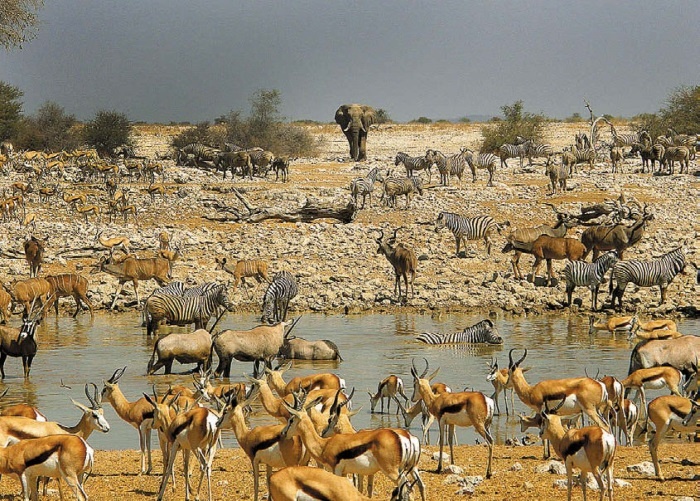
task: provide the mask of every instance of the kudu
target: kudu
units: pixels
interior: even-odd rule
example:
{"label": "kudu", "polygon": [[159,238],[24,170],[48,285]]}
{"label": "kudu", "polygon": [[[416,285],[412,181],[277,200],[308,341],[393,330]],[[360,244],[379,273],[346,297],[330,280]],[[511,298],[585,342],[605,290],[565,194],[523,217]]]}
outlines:
{"label": "kudu", "polygon": [[395,286],[394,293],[396,296],[398,288],[398,299],[401,300],[401,277],[403,277],[405,286],[405,298],[408,299],[408,275],[411,274],[411,294],[414,295],[414,283],[417,266],[417,259],[413,250],[407,247],[402,243],[396,244],[397,231],[402,228],[396,228],[392,237],[385,241],[383,230],[380,230],[380,237],[375,240],[378,244],[377,254],[384,254],[388,261],[392,264],[395,274]]}

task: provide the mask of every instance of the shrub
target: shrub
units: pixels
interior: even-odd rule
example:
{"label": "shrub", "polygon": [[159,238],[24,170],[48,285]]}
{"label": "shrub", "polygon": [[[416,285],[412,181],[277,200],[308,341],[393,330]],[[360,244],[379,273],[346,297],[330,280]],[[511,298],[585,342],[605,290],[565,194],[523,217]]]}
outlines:
{"label": "shrub", "polygon": [[497,152],[500,146],[506,143],[514,143],[517,136],[536,141],[541,139],[543,124],[544,126],[545,118],[542,114],[534,114],[523,111],[523,101],[519,100],[511,105],[505,105],[501,107],[504,117],[497,121],[492,119],[491,124],[480,128],[484,141],[480,149],[481,153],[492,152]]}
{"label": "shrub", "polygon": [[690,86],[683,86],[673,90],[666,100],[666,106],[660,112],[661,118],[667,123],[668,127],[672,127],[675,131],[681,134],[696,134],[700,129],[700,86],[688,87]]}
{"label": "shrub", "polygon": [[53,151],[68,150],[77,148],[81,141],[76,125],[77,121],[74,115],[67,114],[57,103],[46,101],[35,114],[23,120],[17,139],[18,147],[26,149]]}
{"label": "shrub", "polygon": [[422,116],[418,118],[408,123],[410,123],[429,124],[433,122],[432,120],[426,117]]}
{"label": "shrub", "polygon": [[173,147],[180,149],[189,144],[194,143],[201,143],[207,145],[213,145],[209,131],[210,123],[205,121],[206,122],[199,122],[193,127],[184,131],[173,138],[171,143]]}
{"label": "shrub", "polygon": [[0,82],[0,140],[11,139],[15,139],[17,133],[19,128],[21,119],[22,103],[20,100],[24,93],[18,88],[1,81]]}
{"label": "shrub", "polygon": [[375,123],[378,124],[393,123],[393,121],[386,110],[380,108],[375,111]]}
{"label": "shrub", "polygon": [[585,120],[581,115],[580,113],[576,112],[575,111],[572,115],[564,119],[565,124],[566,123],[577,123],[584,122]]}
{"label": "shrub", "polygon": [[86,123],[83,133],[84,142],[96,149],[100,156],[109,156],[116,147],[123,145],[132,145],[131,140],[132,127],[126,115],[115,111],[98,111],[94,119]]}

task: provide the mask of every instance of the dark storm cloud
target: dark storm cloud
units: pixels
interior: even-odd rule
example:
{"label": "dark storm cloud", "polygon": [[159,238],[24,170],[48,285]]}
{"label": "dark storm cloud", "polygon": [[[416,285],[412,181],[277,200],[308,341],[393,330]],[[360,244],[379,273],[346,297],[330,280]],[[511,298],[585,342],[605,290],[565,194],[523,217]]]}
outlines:
{"label": "dark storm cloud", "polygon": [[470,114],[497,114],[501,105],[523,99],[527,110],[562,117],[575,112],[585,114],[582,99],[588,97],[597,112],[628,116],[657,110],[671,90],[680,85],[698,85],[697,49],[700,38],[695,24],[700,17],[700,2],[552,2],[331,2],[325,1],[269,2],[150,0],[46,0],[39,37],[20,51],[0,54],[0,79],[22,89],[27,114],[49,99],[85,120],[102,108],[125,112],[133,120],[159,121],[210,120],[231,110],[249,111],[249,98],[258,88],[281,90],[283,113],[287,118],[331,121],[338,104],[357,101],[386,109],[393,118],[403,121],[420,116],[454,118]]}

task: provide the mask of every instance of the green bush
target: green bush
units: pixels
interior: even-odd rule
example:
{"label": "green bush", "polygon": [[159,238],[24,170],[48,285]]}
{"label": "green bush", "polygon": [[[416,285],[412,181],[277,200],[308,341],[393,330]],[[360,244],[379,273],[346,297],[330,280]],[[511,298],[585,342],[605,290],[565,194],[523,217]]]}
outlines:
{"label": "green bush", "polygon": [[431,124],[433,121],[429,118],[422,116],[409,122],[410,123],[427,124]]}
{"label": "green bush", "polygon": [[700,129],[700,86],[688,87],[690,86],[683,86],[673,90],[666,101],[666,105],[660,112],[661,117],[666,123],[668,127],[672,127],[677,133],[684,134],[696,134]]}
{"label": "green bush", "polygon": [[21,99],[24,93],[18,88],[1,81],[0,82],[0,141],[8,139],[14,140],[19,129],[21,119],[22,105]]}
{"label": "green bush", "polygon": [[213,146],[211,135],[209,130],[210,126],[209,122],[199,122],[193,127],[184,131],[173,138],[171,143],[173,147],[180,149],[189,144],[194,143],[200,143]]}
{"label": "green bush", "polygon": [[83,131],[83,138],[86,144],[96,149],[100,156],[110,156],[113,150],[117,147],[123,145],[132,145],[131,138],[132,127],[126,115],[115,111],[103,111],[96,112],[96,114],[92,121],[87,122]]}
{"label": "green bush", "polygon": [[56,103],[48,101],[39,108],[35,114],[23,120],[17,136],[17,147],[24,149],[51,151],[70,150],[78,147],[82,140],[77,130],[77,121],[74,115],[66,114],[65,110]]}
{"label": "green bush", "polygon": [[580,113],[576,112],[575,111],[572,115],[564,119],[565,124],[566,123],[578,123],[586,121],[581,115]]}
{"label": "green bush", "polygon": [[542,128],[546,119],[543,115],[524,112],[523,101],[519,100],[511,105],[505,105],[501,107],[503,114],[503,118],[497,121],[492,119],[490,124],[482,127],[481,132],[484,140],[480,149],[481,153],[491,152],[492,153],[497,152],[501,145],[508,143],[513,144],[518,136],[535,141],[541,140],[542,132]]}
{"label": "green bush", "polygon": [[393,121],[386,110],[380,108],[375,111],[375,123],[378,124],[393,123]]}

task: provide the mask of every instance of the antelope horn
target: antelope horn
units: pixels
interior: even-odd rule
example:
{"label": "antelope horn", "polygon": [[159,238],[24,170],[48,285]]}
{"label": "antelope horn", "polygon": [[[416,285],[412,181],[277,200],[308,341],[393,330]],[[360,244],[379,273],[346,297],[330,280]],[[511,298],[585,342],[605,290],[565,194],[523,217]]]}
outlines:
{"label": "antelope horn", "polygon": [[113,384],[117,382],[123,375],[127,367],[128,366],[125,366],[121,369],[116,369],[112,376],[108,381],[108,382]]}
{"label": "antelope horn", "polygon": [[84,387],[85,394],[93,409],[97,407],[97,405],[90,394],[89,389],[89,385],[87,382]]}
{"label": "antelope horn", "polygon": [[523,362],[527,355],[528,351],[529,350],[525,349],[522,358],[521,358],[515,363],[515,367],[517,367]]}
{"label": "antelope horn", "polygon": [[566,400],[565,397],[557,406],[549,411],[549,413],[554,414],[563,406]]}
{"label": "antelope horn", "polygon": [[377,239],[375,239],[379,242],[381,242],[384,236],[383,229],[378,230],[380,231],[380,237]]}
{"label": "antelope horn", "polygon": [[425,362],[426,367],[420,377],[420,378],[424,378],[427,373],[429,369],[429,363],[427,359],[428,358],[422,357]]}
{"label": "antelope horn", "polygon": [[1,399],[8,393],[9,389],[10,388],[6,388],[0,395],[0,399]]}

